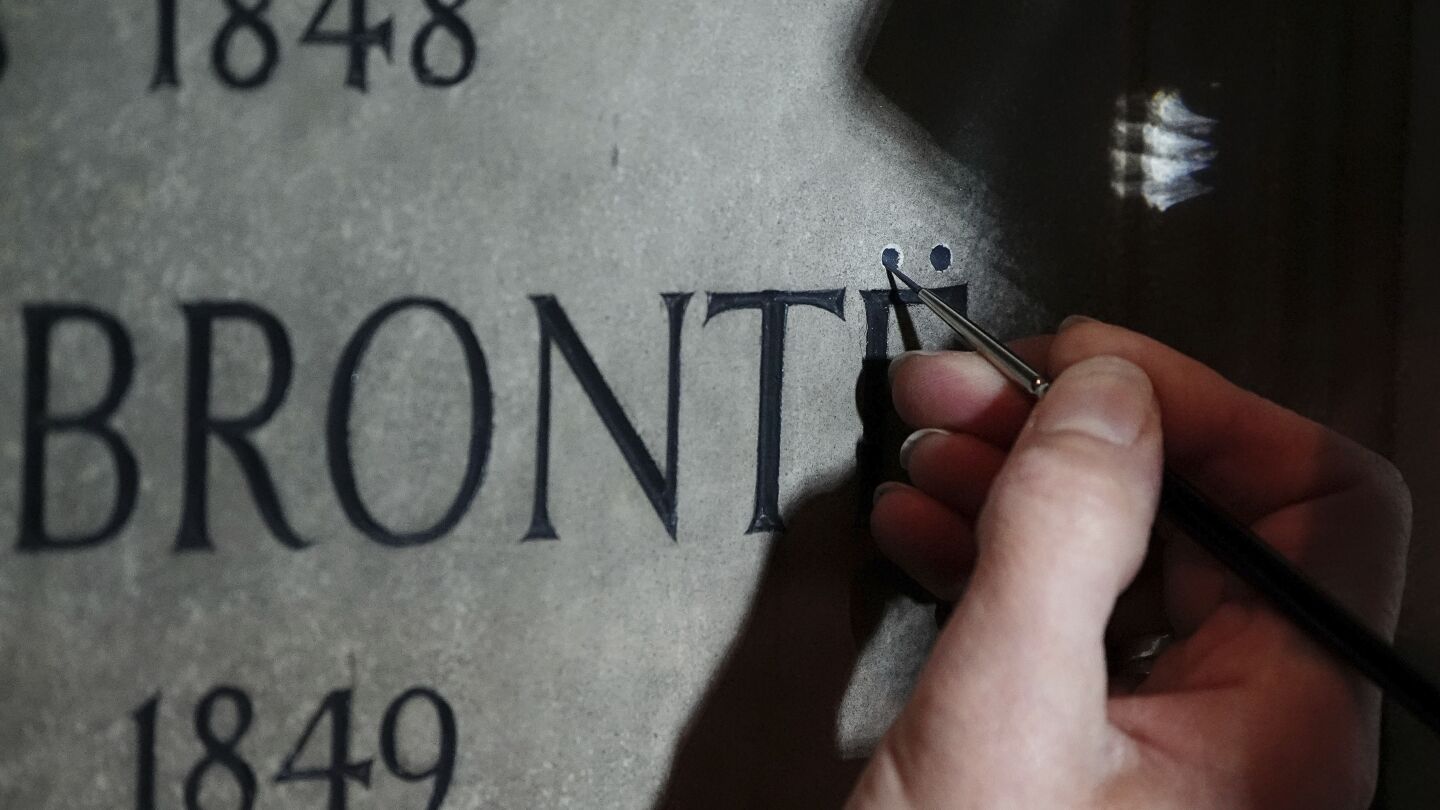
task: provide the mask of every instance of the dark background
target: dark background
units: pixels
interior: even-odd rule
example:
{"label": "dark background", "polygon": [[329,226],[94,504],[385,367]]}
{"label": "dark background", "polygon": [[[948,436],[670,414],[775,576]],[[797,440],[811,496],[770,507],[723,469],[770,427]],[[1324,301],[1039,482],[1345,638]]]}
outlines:
{"label": "dark background", "polygon": [[[999,271],[1054,313],[1085,312],[1149,333],[1211,364],[1238,382],[1320,421],[1395,459],[1413,486],[1416,520],[1400,646],[1429,672],[1440,673],[1440,549],[1434,541],[1440,480],[1430,402],[1440,383],[1433,305],[1440,302],[1436,167],[1437,22],[1436,5],[1393,0],[1245,1],[1156,3],[1140,0],[1010,2],[1006,0],[896,0],[878,9],[857,56],[864,78],[925,129],[948,154],[985,174],[986,190],[997,200],[1007,262]],[[1177,90],[1194,111],[1220,121],[1215,137],[1220,157],[1203,177],[1215,191],[1161,213],[1112,193],[1109,154],[1118,101],[1159,91]],[[1380,807],[1433,806],[1440,793],[1440,744],[1397,709],[1387,714]]]}

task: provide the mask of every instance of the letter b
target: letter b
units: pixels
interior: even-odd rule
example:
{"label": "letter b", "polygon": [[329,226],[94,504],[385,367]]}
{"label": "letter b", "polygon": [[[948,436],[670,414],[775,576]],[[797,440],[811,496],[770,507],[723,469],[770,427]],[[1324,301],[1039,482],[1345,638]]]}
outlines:
{"label": "letter b", "polygon": [[[75,550],[99,545],[118,535],[135,507],[139,469],[133,451],[109,423],[131,384],[134,367],[133,346],[121,323],[108,313],[82,305],[34,305],[23,308],[26,347],[23,478],[18,549],[22,552]],[[57,537],[48,533],[45,523],[45,446],[50,433],[83,433],[95,437],[110,451],[116,474],[116,494],[108,520],[93,532]],[[60,416],[49,411],[51,338],[56,325],[64,321],[88,322],[98,327],[108,342],[112,360],[110,379],[100,402],[87,410]]]}

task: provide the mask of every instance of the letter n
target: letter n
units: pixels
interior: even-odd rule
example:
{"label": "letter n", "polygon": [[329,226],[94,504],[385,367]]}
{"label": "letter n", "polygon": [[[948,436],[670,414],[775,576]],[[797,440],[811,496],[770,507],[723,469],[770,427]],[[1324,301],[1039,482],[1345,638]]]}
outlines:
{"label": "letter n", "polygon": [[548,491],[550,460],[551,364],[552,348],[558,348],[660,519],[670,537],[675,540],[677,534],[678,428],[681,371],[680,354],[684,314],[692,293],[671,293],[662,295],[669,319],[666,456],[666,466],[662,472],[623,410],[555,296],[532,296],[531,300],[537,312],[540,334],[534,499],[531,524],[523,540],[551,540],[559,538],[548,514]]}

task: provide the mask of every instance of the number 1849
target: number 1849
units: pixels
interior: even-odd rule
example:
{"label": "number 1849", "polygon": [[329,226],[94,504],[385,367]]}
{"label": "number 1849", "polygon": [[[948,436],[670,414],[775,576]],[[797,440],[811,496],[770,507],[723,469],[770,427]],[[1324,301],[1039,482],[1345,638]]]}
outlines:
{"label": "number 1849", "polygon": [[[387,770],[402,781],[432,783],[424,810],[439,810],[454,776],[457,745],[457,724],[451,705],[436,692],[426,687],[413,687],[395,698],[389,705],[379,727],[380,756]],[[211,810],[202,803],[202,789],[209,780],[229,779],[233,784],[239,810],[253,810],[259,786],[254,768],[236,749],[254,719],[254,705],[245,691],[232,686],[218,686],[206,694],[195,707],[193,721],[195,735],[205,752],[187,773],[183,785],[184,810]],[[346,810],[351,781],[366,789],[370,786],[373,759],[351,760],[351,689],[330,692],[312,716],[273,779],[276,784],[313,780],[328,784],[327,810]],[[158,694],[133,711],[137,741],[136,810],[156,810],[157,732],[160,698]],[[428,764],[417,765],[411,757],[402,757],[399,729],[402,714],[411,703],[427,704],[434,716],[436,751]],[[328,765],[307,768],[298,764],[321,722],[328,719]],[[226,707],[219,716],[230,718],[217,721],[217,711],[223,703]]]}

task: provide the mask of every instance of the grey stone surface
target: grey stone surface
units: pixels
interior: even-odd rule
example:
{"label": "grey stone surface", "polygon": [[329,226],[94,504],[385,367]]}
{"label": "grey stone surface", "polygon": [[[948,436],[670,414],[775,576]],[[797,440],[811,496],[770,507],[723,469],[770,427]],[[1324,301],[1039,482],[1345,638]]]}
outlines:
{"label": "grey stone surface", "polygon": [[[155,2],[0,1],[0,323],[0,653],[0,808],[134,807],[137,708],[158,694],[156,806],[182,808],[184,782],[205,753],[193,726],[195,703],[220,684],[244,688],[255,716],[237,747],[258,778],[257,808],[324,806],[326,785],[272,781],[327,692],[352,688],[351,759],[375,759],[371,786],[349,783],[349,807],[423,807],[426,791],[387,772],[377,739],[387,705],[410,686],[431,686],[453,705],[458,731],[456,774],[444,807],[830,806],[903,698],[933,631],[934,606],[881,564],[853,519],[865,313],[857,290],[880,287],[879,249],[898,242],[916,267],[937,241],[954,248],[956,269],[927,280],[967,284],[971,313],[1007,337],[1035,331],[1077,308],[1137,326],[1198,355],[1238,380],[1387,451],[1396,449],[1392,363],[1396,317],[1399,121],[1387,59],[1401,14],[1342,15],[1351,4],[1171,4],[1144,22],[1119,0],[1070,15],[1065,4],[899,2],[465,2],[458,11],[477,35],[475,73],[452,89],[421,88],[410,65],[411,42],[433,13],[419,0],[373,0],[370,23],[394,15],[393,64],[371,52],[367,94],[344,87],[345,49],[298,44],[316,4],[275,2],[262,15],[276,31],[281,60],[263,88],[228,90],[210,68],[212,41],[230,13],[223,2],[180,3],[177,88],[149,89],[155,62]],[[326,469],[326,412],[338,359],[362,319],[402,295],[440,298],[468,320],[484,350],[494,394],[493,438],[482,488],[454,532],[421,548],[382,548],[350,524]],[[140,462],[139,502],[119,538],[73,553],[19,553],[25,351],[22,306],[83,301],[116,315],[135,343],[135,380],[115,420]],[[181,302],[243,298],[277,315],[294,345],[295,378],[281,409],[256,435],[291,523],[313,545],[297,552],[274,539],[231,452],[211,441],[209,501],[214,552],[174,552],[181,507],[186,338]],[[358,370],[351,445],[364,502],[393,530],[421,529],[446,509],[465,464],[470,395],[455,335],[434,316],[408,312],[385,325]],[[554,356],[550,513],[561,540],[526,543],[535,477],[538,329],[529,295],[556,295],[651,455],[664,464],[667,292],[694,292],[682,328],[677,535],[673,542],[564,360]],[[1220,123],[1217,191],[1160,215],[1111,199],[1109,153],[1114,101],[1169,81]],[[789,313],[779,485],[787,532],[747,535],[755,483],[760,316],[752,310],[705,318],[707,293],[845,288],[845,319],[808,307]],[[104,520],[116,483],[109,457],[90,436],[57,436],[48,444],[50,529],[83,532]],[[228,323],[215,332],[216,412],[235,417],[254,407],[272,370],[256,330]],[[87,407],[104,391],[110,361],[93,327],[58,331],[50,381],[55,411]],[[420,768],[436,746],[432,722],[417,704],[400,723],[403,760]],[[218,765],[206,770],[203,807],[236,807],[235,781]],[[932,320],[919,316],[889,341],[945,342]],[[1410,608],[1409,644],[1432,648],[1429,613]],[[261,53],[245,31],[235,35],[235,65],[248,68]],[[322,723],[303,762],[323,763],[328,731]],[[433,36],[437,65],[457,63],[444,33]],[[1412,741],[1398,736],[1390,760],[1403,770]],[[234,728],[230,711],[217,712],[217,734]]]}
{"label": "grey stone surface", "polygon": [[[754,486],[759,314],[743,311],[704,322],[704,292],[847,287],[845,319],[797,308],[788,329],[781,491],[787,516],[848,474],[859,429],[854,394],[865,334],[858,288],[880,287],[878,249],[893,240],[920,257],[937,241],[954,245],[979,316],[1010,325],[1025,299],[986,268],[992,253],[982,190],[854,75],[864,3],[469,3],[462,9],[480,44],[474,76],[451,90],[418,87],[407,62],[410,39],[426,17],[421,2],[372,3],[372,18],[395,14],[395,64],[371,56],[368,94],[343,88],[343,48],[298,46],[311,6],[276,2],[265,16],[279,33],[281,60],[267,85],[245,93],[221,87],[209,65],[211,40],[226,16],[222,3],[180,4],[180,88],[148,91],[155,51],[154,3],[127,0],[96,6],[34,1],[0,6],[10,65],[0,84],[0,380],[0,556],[0,807],[123,808],[134,803],[136,707],[159,693],[158,805],[178,808],[184,779],[203,753],[190,717],[197,700],[218,684],[241,686],[254,699],[255,719],[238,747],[259,776],[259,807],[320,807],[324,785],[270,781],[327,691],[354,688],[354,758],[378,757],[377,728],[387,704],[410,685],[430,685],[450,700],[459,721],[459,759],[446,807],[640,807],[662,790],[675,746],[745,618],[775,536],[745,534]],[[440,297],[469,320],[485,351],[494,390],[494,440],[483,487],[455,532],[424,548],[386,549],[361,536],[342,514],[325,467],[324,416],[340,350],[369,312],[404,294]],[[134,447],[142,475],[138,506],[121,536],[93,551],[32,555],[15,551],[22,458],[23,304],[86,301],[119,317],[136,345],[135,381],[114,423]],[[232,454],[211,441],[212,554],[172,551],[180,511],[185,335],[179,302],[228,297],[258,302],[284,321],[293,344],[296,376],[282,409],[256,436],[293,526],[315,545],[295,552],[270,536]],[[410,313],[384,327],[359,371],[353,426],[359,488],[375,513],[396,530],[430,524],[453,496],[464,460],[468,394],[455,337],[434,317]],[[561,541],[525,544],[534,477],[537,325],[527,294],[556,294],[651,452],[664,462],[666,327],[660,292],[697,291],[684,322],[678,540],[672,543],[566,365],[555,358],[551,513]],[[106,516],[115,482],[109,457],[91,437],[63,436],[51,441],[48,507],[53,530],[92,529]],[[257,331],[233,323],[216,331],[216,410],[234,416],[257,404],[270,369]],[[95,403],[110,365],[93,328],[62,328],[54,351],[52,388],[57,410]],[[795,665],[834,671],[852,640],[844,572],[830,602],[795,607],[818,612],[826,642]],[[371,789],[350,788],[353,807],[422,806],[426,788],[388,776],[378,759]],[[232,806],[234,783],[219,767],[206,779],[206,807]],[[836,545],[853,544],[848,497],[830,513]],[[840,694],[833,695],[825,753],[837,760]],[[420,706],[411,720],[422,760],[433,743]],[[236,64],[257,53],[239,33]],[[306,755],[323,763],[323,730]]]}

